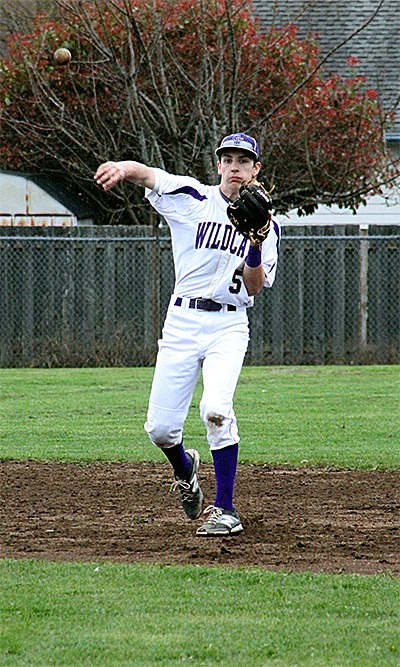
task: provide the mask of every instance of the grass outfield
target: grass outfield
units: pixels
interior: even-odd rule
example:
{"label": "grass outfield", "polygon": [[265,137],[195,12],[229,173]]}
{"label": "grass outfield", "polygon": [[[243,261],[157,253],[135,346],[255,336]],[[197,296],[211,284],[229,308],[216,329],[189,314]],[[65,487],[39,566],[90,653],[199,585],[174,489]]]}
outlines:
{"label": "grass outfield", "polygon": [[[345,468],[400,468],[400,366],[374,366],[352,367],[336,366],[329,367],[244,367],[237,390],[235,405],[241,436],[240,458],[241,462],[300,465],[324,465]],[[97,369],[0,369],[0,458],[81,461],[104,460],[114,461],[165,460],[157,448],[153,447],[143,429],[152,374],[151,368],[101,368]],[[199,449],[203,460],[211,461],[198,408],[201,389],[199,384],[189,413],[185,443]]]}
{"label": "grass outfield", "polygon": [[311,666],[396,667],[400,660],[399,630],[400,626],[399,581],[386,575],[370,577],[304,574],[277,574],[257,569],[248,570],[223,568],[97,564],[55,564],[31,561],[0,561],[1,599],[0,657],[2,667],[24,665],[46,667],[50,665],[77,667],[88,665],[107,667],[122,665],[132,667],[172,667],[178,665],[241,667],[300,667]]}
{"label": "grass outfield", "polygon": [[[161,566],[0,560],[0,665],[16,667],[83,666],[159,667],[181,665],[239,667],[397,667],[400,663],[400,579],[387,575],[372,576],[275,573],[257,569],[187,566]],[[398,366],[244,368],[235,399],[242,439],[240,457],[244,462],[298,465],[322,465],[346,468],[400,468],[399,434],[400,420],[400,375]],[[143,429],[152,369],[0,369],[0,458],[83,461],[165,460],[159,451],[150,444]],[[186,444],[198,447],[204,460],[211,460],[198,414],[199,386],[188,417]]]}

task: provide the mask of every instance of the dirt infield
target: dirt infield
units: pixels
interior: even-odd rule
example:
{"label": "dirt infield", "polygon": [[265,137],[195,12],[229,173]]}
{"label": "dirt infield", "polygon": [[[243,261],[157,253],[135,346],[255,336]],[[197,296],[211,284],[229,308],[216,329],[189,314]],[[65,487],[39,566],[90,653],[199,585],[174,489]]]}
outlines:
{"label": "dirt infield", "polygon": [[[245,530],[235,538],[199,538],[194,534],[200,521],[190,522],[180,508],[177,496],[170,493],[171,476],[168,464],[149,463],[121,464],[96,463],[90,464],[53,463],[2,461],[0,465],[0,557],[15,558],[29,557],[59,561],[101,561],[250,566],[261,566],[272,570],[370,574],[386,572],[400,575],[400,471],[341,471],[322,468],[299,468],[240,465],[237,479],[236,502]],[[211,466],[207,463],[200,468],[200,478],[207,502],[212,502],[214,480]]]}

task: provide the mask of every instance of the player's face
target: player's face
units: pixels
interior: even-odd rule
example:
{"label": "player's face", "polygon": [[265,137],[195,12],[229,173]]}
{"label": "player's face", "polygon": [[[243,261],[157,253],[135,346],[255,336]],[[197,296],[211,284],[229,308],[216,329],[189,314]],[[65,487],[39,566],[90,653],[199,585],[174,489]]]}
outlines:
{"label": "player's face", "polygon": [[222,153],[220,160],[217,165],[218,169],[218,173],[221,177],[221,190],[229,199],[234,199],[238,196],[240,187],[242,183],[249,180],[257,175],[261,167],[260,163],[253,160],[250,155],[239,150],[233,150]]}

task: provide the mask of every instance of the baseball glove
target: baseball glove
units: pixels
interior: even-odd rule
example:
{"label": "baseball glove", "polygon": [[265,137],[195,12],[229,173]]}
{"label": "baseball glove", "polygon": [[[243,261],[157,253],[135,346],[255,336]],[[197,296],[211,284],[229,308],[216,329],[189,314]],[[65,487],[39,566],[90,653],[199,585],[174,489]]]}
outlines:
{"label": "baseball glove", "polygon": [[272,200],[270,195],[261,183],[253,179],[241,185],[238,198],[229,205],[227,209],[227,213],[231,222],[242,235],[250,240],[253,245],[260,245],[266,238],[269,232],[271,223]]}

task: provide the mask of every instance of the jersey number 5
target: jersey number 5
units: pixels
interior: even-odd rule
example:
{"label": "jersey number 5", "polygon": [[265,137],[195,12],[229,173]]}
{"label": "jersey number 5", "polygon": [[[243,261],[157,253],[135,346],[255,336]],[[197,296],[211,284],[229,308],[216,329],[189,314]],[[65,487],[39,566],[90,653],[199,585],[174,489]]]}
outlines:
{"label": "jersey number 5", "polygon": [[233,275],[232,279],[232,283],[229,287],[229,292],[233,294],[237,294],[239,293],[242,286],[242,279],[243,269],[236,269]]}

